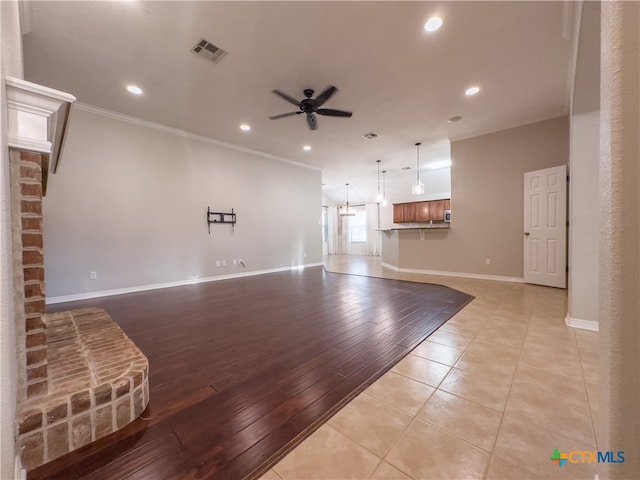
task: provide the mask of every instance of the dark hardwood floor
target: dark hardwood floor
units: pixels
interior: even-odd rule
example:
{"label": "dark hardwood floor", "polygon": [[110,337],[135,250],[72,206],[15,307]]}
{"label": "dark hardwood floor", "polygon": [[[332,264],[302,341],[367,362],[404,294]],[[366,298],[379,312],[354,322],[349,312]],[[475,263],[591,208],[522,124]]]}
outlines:
{"label": "dark hardwood floor", "polygon": [[347,402],[385,372],[471,300],[471,296],[444,286],[326,272],[321,266],[300,271],[278,273],[53,305],[48,310],[60,311],[89,306],[103,307],[148,357],[150,365],[150,405],[140,418],[121,430],[29,473],[29,480],[49,478],[124,479],[187,479],[257,477]]}

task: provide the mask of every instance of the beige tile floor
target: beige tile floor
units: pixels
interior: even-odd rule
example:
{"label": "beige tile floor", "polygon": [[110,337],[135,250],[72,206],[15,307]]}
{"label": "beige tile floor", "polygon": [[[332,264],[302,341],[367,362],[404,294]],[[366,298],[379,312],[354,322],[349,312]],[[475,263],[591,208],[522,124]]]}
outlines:
{"label": "beige tile floor", "polygon": [[319,479],[517,479],[594,478],[594,464],[566,464],[561,468],[549,458],[557,447],[561,452],[597,449],[594,427],[597,410],[597,334],[567,327],[564,322],[566,311],[566,291],[532,285],[460,278],[398,273],[381,267],[379,258],[350,256],[327,256],[325,262],[327,270],[442,284],[470,293],[475,299],[387,373],[358,396],[265,474],[262,478],[280,480]]}

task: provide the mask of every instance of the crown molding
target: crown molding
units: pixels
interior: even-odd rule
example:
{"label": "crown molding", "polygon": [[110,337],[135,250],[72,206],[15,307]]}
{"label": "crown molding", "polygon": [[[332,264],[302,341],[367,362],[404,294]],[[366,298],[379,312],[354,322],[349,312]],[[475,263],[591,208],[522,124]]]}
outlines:
{"label": "crown molding", "polygon": [[213,138],[195,134],[190,132],[158,123],[149,121],[139,118],[115,112],[83,103],[76,103],[75,108],[79,110],[135,125],[178,136],[200,142],[218,146],[258,156],[272,160],[316,171],[321,171],[320,168],[281,157],[218,140]]}

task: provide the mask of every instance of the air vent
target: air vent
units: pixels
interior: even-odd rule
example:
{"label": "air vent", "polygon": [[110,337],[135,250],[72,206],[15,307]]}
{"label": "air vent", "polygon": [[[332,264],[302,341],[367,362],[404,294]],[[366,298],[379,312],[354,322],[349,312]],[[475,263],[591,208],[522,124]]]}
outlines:
{"label": "air vent", "polygon": [[203,39],[200,39],[193,48],[192,51],[217,64],[228,52],[207,41]]}
{"label": "air vent", "polygon": [[362,138],[369,139],[377,138],[379,136],[377,133],[373,132],[370,132],[363,135],[362,134]]}

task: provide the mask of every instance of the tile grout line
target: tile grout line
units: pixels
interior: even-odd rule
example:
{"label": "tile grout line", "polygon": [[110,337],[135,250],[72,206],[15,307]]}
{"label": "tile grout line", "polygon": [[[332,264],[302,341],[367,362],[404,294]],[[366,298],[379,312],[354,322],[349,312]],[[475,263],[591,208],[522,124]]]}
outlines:
{"label": "tile grout line", "polygon": [[[533,311],[530,311],[526,332],[521,344],[518,359],[516,363],[516,367],[512,375],[507,396],[498,427],[495,439],[494,440],[492,448],[490,461],[486,468],[483,479],[486,479],[489,474],[490,468],[493,461],[493,457],[497,456],[496,449],[498,441],[503,425],[506,414],[507,408],[512,392],[513,386],[520,362],[524,346],[529,330],[529,328]],[[540,292],[536,289],[536,293],[533,304],[535,307],[535,300]]]}

